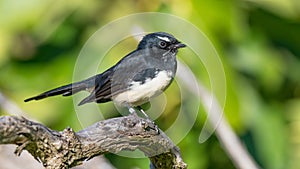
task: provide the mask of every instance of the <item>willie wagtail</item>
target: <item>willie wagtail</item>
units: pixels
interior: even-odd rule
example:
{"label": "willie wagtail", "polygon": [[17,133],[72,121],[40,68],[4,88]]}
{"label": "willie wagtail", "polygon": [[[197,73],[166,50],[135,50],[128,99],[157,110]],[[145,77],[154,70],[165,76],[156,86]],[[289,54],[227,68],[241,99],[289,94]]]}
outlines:
{"label": "willie wagtail", "polygon": [[149,101],[149,99],[162,93],[171,83],[175,75],[177,67],[176,56],[178,49],[186,46],[185,44],[181,43],[173,36],[164,32],[157,32],[145,35],[138,45],[137,49],[127,55],[116,64],[102,73],[89,78],[85,80],[62,86],[45,92],[36,96],[26,99],[25,102],[33,100],[37,100],[56,95],[69,96],[81,91],[85,90],[90,92],[90,95],[83,99],[78,105],[82,105],[91,102],[103,103],[104,102],[113,101],[119,105],[127,107],[131,113],[135,112],[134,107],[138,107],[147,116],[143,110],[139,106]]}

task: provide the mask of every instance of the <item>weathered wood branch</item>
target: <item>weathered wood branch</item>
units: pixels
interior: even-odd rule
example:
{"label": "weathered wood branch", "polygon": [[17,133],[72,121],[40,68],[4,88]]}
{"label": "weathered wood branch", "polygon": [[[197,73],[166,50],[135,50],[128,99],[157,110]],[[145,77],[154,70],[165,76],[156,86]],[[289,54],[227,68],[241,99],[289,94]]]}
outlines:
{"label": "weathered wood branch", "polygon": [[150,159],[151,163],[150,168],[164,169],[171,168],[179,169],[183,168],[187,168],[187,166],[182,159],[179,150],[172,142],[151,120],[138,117],[135,113],[128,116],[110,119],[98,122],[91,126],[78,132],[74,132],[71,128],[66,128],[63,132],[54,131],[39,123],[33,122],[22,117],[12,116],[4,116],[0,118],[0,144],[16,144],[18,146],[15,152],[18,156],[23,150],[27,150],[34,158],[42,163],[45,168],[50,169],[57,169],[70,168],[82,164],[83,161],[93,158],[95,156],[110,152],[115,153],[119,152],[122,150],[134,150],[139,149]]}

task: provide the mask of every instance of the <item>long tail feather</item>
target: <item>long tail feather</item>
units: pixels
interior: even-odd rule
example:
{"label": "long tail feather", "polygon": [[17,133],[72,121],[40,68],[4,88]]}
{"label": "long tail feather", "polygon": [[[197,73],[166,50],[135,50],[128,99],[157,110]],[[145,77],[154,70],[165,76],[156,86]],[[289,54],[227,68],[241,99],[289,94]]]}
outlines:
{"label": "long tail feather", "polygon": [[[81,91],[86,90],[92,93],[86,98],[79,103],[79,105],[95,101],[99,101],[95,98],[95,93],[94,89],[98,87],[98,90],[108,81],[113,72],[114,71],[112,71],[114,67],[112,67],[112,68],[106,71],[101,74],[96,75],[85,80],[70,84],[59,87],[45,92],[33,97],[23,100],[27,102],[34,100],[38,100],[46,98],[52,96],[60,95],[65,96],[69,96]],[[111,100],[109,99],[105,99],[101,100],[101,99],[99,100],[105,102]]]}
{"label": "long tail feather", "polygon": [[69,96],[83,90],[86,90],[87,85],[83,82],[77,82],[79,83],[70,84],[59,87],[45,92],[33,97],[29,98],[23,101],[28,102],[34,100],[38,100],[46,98],[52,96],[61,95],[65,96]]}

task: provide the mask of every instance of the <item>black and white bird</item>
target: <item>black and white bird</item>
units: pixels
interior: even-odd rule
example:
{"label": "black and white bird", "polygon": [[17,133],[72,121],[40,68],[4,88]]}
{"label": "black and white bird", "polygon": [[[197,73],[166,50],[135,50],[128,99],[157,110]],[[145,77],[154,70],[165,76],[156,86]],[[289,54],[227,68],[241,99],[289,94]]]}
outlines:
{"label": "black and white bird", "polygon": [[25,102],[33,100],[38,100],[57,95],[68,96],[72,95],[80,91],[89,91],[90,95],[83,99],[78,105],[82,105],[86,103],[94,102],[101,103],[112,101],[119,105],[127,107],[131,113],[135,112],[135,107],[139,108],[146,116],[144,111],[139,106],[149,101],[149,99],[161,94],[170,84],[174,78],[177,67],[176,55],[179,48],[185,47],[186,45],[180,42],[173,36],[164,32],[156,32],[145,35],[138,45],[137,49],[127,55],[113,66],[102,73],[89,78],[85,80],[62,86],[45,92],[36,96],[26,99]]}

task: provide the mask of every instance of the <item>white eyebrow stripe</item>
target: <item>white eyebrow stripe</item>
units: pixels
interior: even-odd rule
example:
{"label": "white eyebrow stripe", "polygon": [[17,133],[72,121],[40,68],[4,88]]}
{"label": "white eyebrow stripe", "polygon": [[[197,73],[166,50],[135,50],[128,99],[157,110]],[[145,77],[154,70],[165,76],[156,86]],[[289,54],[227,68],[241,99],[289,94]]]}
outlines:
{"label": "white eyebrow stripe", "polygon": [[158,38],[165,41],[170,42],[171,42],[169,38],[168,37],[164,37],[158,36],[156,37]]}

